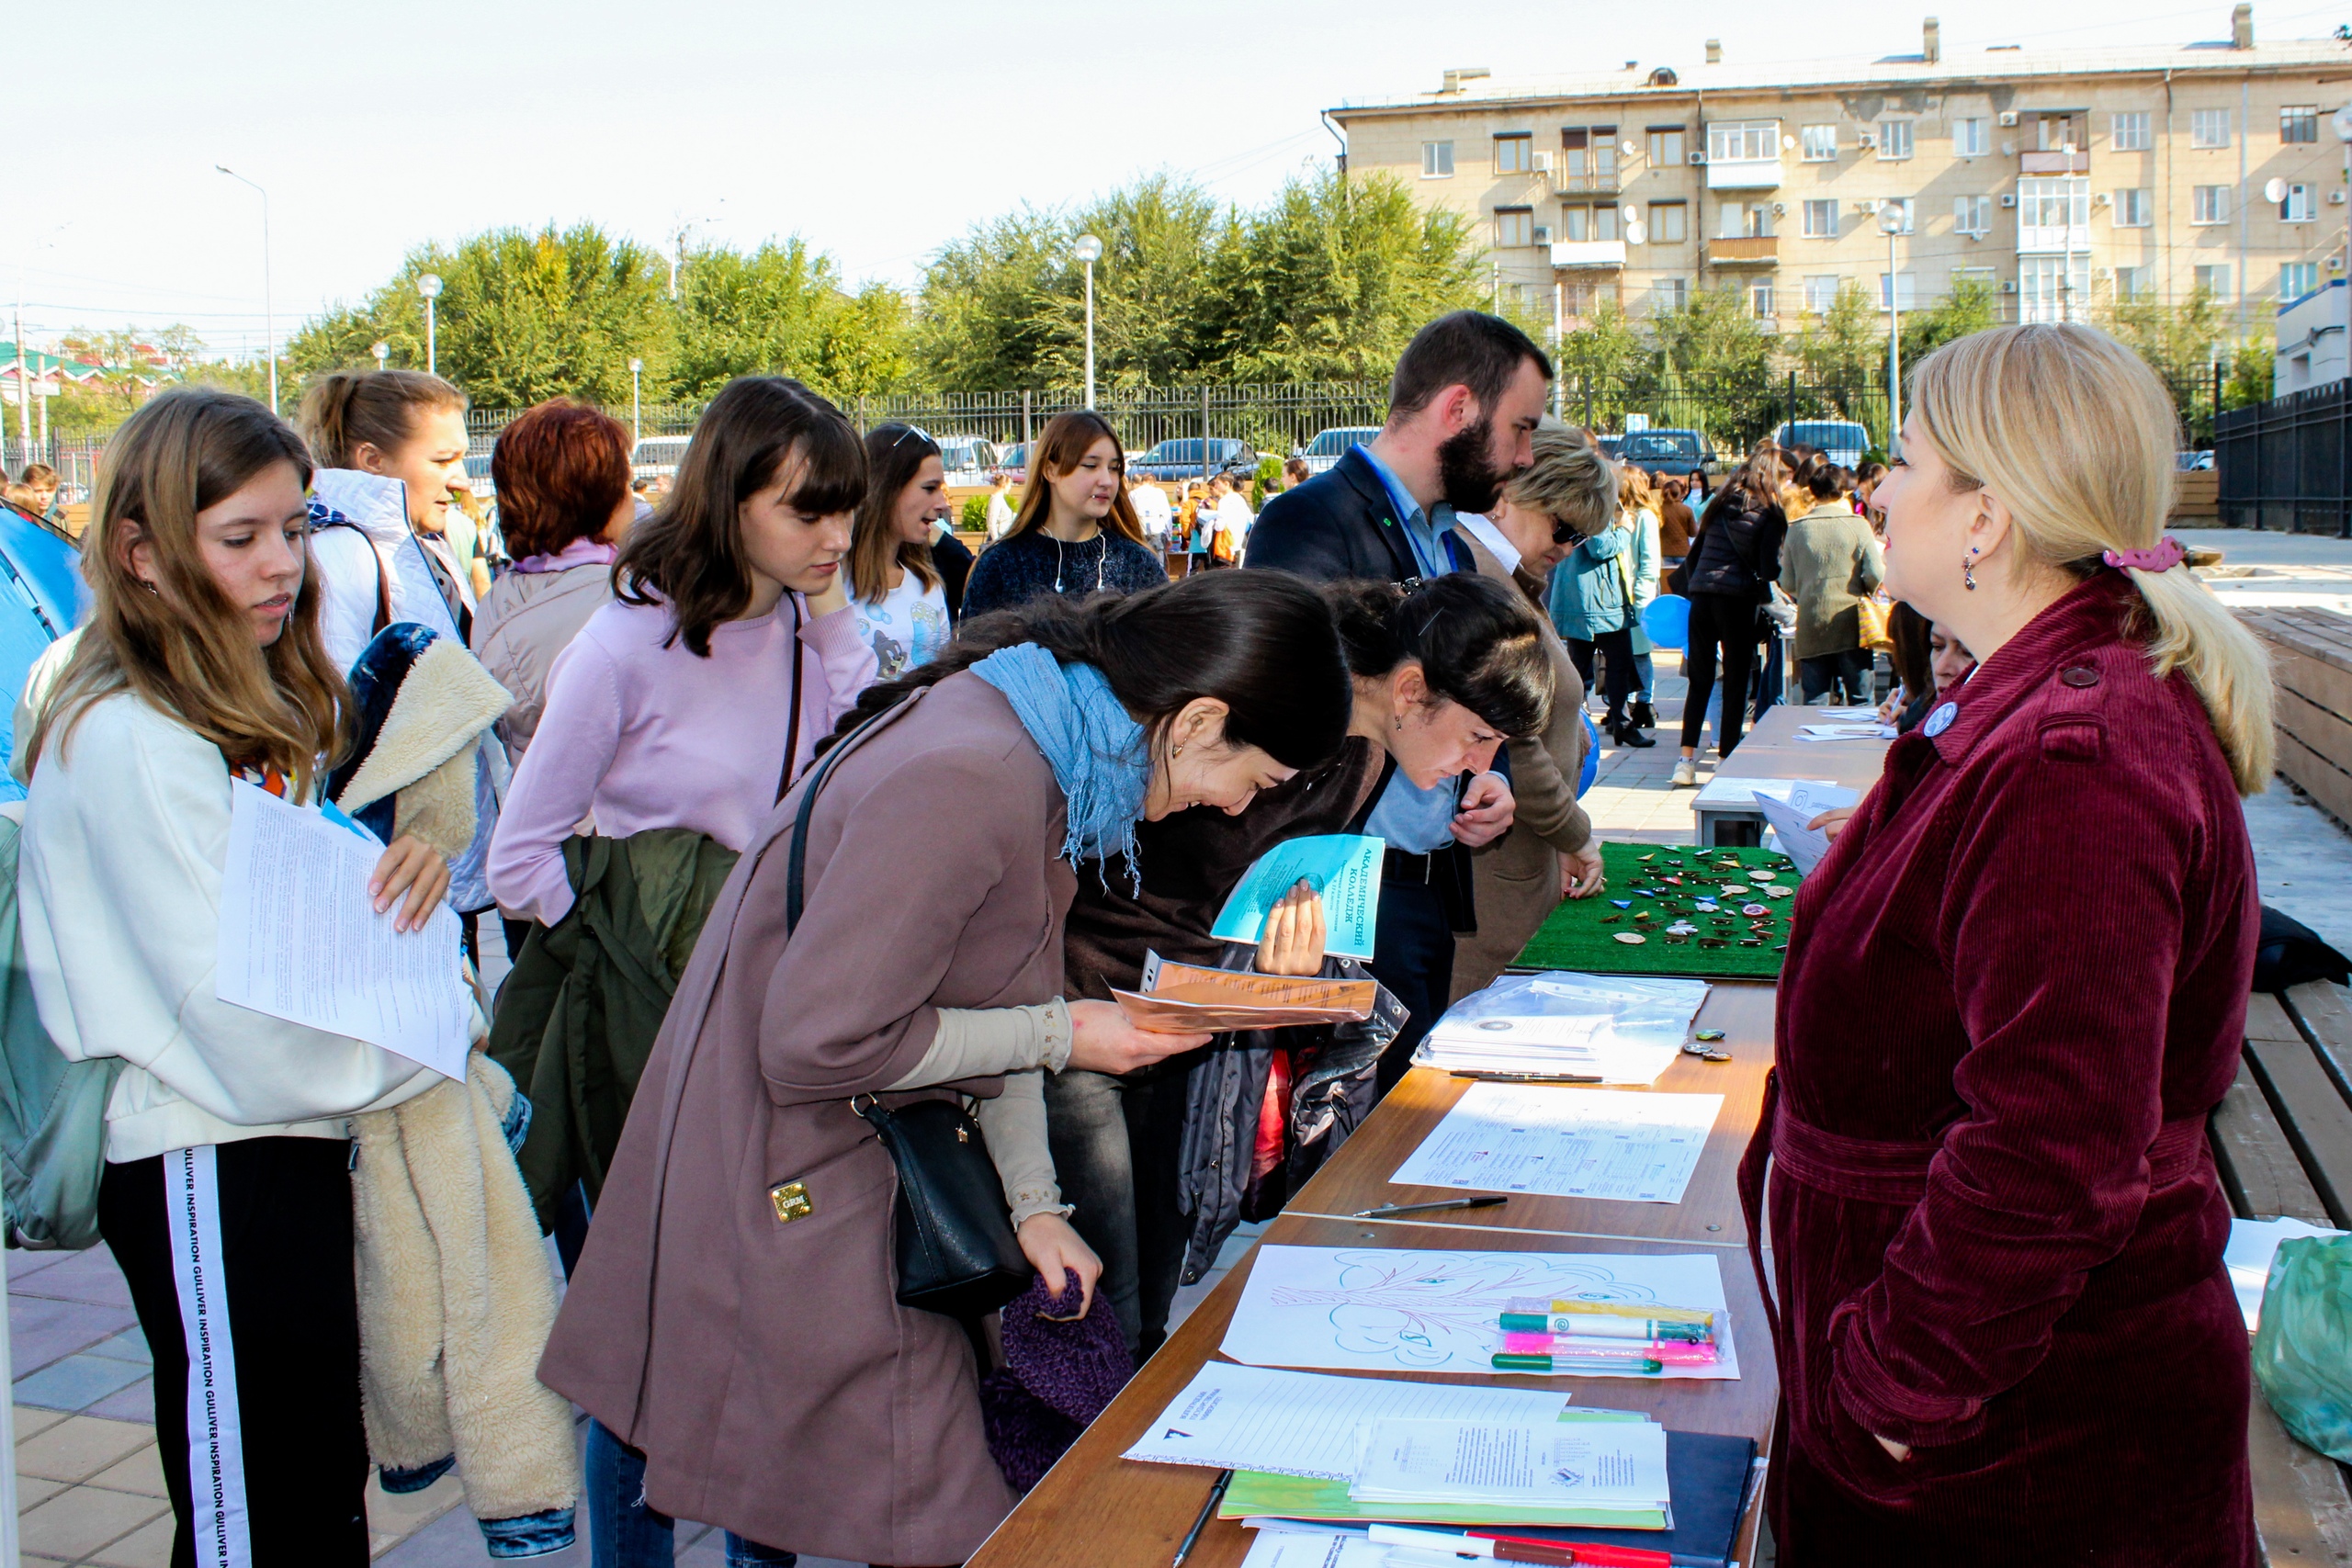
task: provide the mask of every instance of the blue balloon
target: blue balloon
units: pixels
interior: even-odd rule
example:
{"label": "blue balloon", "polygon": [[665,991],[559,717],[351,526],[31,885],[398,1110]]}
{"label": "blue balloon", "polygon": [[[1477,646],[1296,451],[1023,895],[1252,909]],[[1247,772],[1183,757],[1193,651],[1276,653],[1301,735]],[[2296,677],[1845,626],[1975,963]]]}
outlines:
{"label": "blue balloon", "polygon": [[1587,748],[1576,790],[1577,797],[1581,798],[1592,785],[1597,776],[1598,756],[1600,746],[1600,737],[1589,711],[1580,714],[1586,733]]}
{"label": "blue balloon", "polygon": [[1686,648],[1690,604],[1687,598],[1670,594],[1662,594],[1652,601],[1643,611],[1643,629],[1654,646],[1680,649]]}

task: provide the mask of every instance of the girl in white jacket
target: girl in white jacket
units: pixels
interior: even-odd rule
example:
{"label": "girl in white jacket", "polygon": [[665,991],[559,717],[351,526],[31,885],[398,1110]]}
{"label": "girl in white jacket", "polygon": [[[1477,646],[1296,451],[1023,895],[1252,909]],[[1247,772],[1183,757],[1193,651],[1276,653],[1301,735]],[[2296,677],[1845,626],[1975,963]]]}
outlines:
{"label": "girl in white jacket", "polygon": [[[108,443],[84,567],[95,596],[93,618],[39,718],[21,854],[22,933],[43,1025],[69,1058],[125,1058],[109,1106],[100,1228],[126,1276],[153,1358],[157,1433],[178,1533],[174,1560],[215,1568],[366,1564],[368,1555],[347,1118],[419,1094],[439,1076],[385,1050],[219,1001],[214,972],[234,777],[307,806],[348,736],[348,692],[319,634],[319,582],[309,566],[305,491],[311,465],[300,437],[256,401],[210,389],[182,389],[153,399]],[[447,890],[448,870],[438,853],[405,835],[384,852],[370,880],[376,908],[403,931],[419,930]]]}

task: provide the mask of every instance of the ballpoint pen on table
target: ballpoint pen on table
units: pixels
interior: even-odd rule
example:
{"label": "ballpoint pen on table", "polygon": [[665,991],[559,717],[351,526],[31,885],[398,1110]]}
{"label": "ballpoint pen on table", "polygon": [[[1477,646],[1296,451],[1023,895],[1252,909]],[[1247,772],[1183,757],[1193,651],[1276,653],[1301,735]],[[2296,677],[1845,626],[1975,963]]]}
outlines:
{"label": "ballpoint pen on table", "polygon": [[1458,1531],[1453,1529],[1375,1523],[1369,1527],[1369,1539],[1376,1544],[1447,1557],[1548,1565],[1552,1568],[1669,1568],[1671,1553],[1649,1549],[1613,1547],[1500,1535],[1490,1530]]}
{"label": "ballpoint pen on table", "polygon": [[1453,1077],[1482,1081],[1531,1084],[1599,1084],[1606,1081],[1603,1075],[1464,1069],[1453,1069],[1449,1074]]}
{"label": "ballpoint pen on table", "polygon": [[1202,1532],[1225,1496],[1234,1473],[1230,1468],[1220,1472],[1206,1500],[1173,1557],[1171,1568],[1182,1568]]}
{"label": "ballpoint pen on table", "polygon": [[1362,1219],[1388,1218],[1405,1214],[1434,1212],[1481,1209],[1500,1206],[1508,1202],[1507,1196],[1483,1196],[1417,1203],[1386,1205],[1354,1213],[1351,1217]]}

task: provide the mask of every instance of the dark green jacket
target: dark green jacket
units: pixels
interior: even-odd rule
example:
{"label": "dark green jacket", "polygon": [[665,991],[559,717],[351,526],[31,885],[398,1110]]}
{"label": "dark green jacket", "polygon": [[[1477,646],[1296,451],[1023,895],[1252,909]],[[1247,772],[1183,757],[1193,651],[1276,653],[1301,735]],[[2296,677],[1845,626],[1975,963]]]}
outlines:
{"label": "dark green jacket", "polygon": [[550,1228],[559,1201],[575,1181],[584,1181],[593,1204],[618,1144],[634,1093],[674,990],[716,897],[739,857],[709,837],[691,829],[665,828],[623,838],[573,837],[562,850],[576,902],[557,926],[534,929],[500,990],[487,1052],[523,1087],[533,1106],[529,1133],[517,1158],[544,1228]]}

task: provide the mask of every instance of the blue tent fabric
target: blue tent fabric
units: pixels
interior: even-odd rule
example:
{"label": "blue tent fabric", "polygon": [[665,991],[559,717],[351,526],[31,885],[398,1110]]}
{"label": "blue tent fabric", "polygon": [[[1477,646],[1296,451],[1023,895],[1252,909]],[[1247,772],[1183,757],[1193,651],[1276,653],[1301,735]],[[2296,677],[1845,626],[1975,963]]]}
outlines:
{"label": "blue tent fabric", "polygon": [[[12,754],[14,747],[14,709],[34,662],[53,644],[86,618],[90,596],[81,575],[79,551],[69,542],[9,508],[0,506],[0,759]],[[0,774],[0,800],[23,799],[26,791],[12,779]]]}

